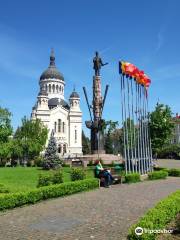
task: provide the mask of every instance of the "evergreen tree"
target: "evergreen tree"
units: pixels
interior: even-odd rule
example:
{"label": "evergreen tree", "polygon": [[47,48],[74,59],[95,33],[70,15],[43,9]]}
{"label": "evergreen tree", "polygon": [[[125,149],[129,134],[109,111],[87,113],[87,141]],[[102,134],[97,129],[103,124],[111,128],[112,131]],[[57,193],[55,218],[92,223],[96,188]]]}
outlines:
{"label": "evergreen tree", "polygon": [[47,170],[51,169],[55,169],[61,167],[62,163],[62,159],[61,161],[57,153],[57,147],[56,140],[54,136],[54,135],[53,131],[49,140],[48,147],[47,147],[44,155],[43,168]]}

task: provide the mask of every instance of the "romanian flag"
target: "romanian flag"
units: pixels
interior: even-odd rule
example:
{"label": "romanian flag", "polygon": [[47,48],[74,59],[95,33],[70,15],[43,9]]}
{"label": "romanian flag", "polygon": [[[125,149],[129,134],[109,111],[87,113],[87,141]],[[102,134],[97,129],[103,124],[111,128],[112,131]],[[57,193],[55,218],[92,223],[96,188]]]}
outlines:
{"label": "romanian flag", "polygon": [[149,77],[144,73],[144,71],[139,70],[136,66],[128,62],[121,61],[119,67],[119,72],[135,79],[137,83],[143,85],[146,89],[147,90],[150,85],[151,81]]}

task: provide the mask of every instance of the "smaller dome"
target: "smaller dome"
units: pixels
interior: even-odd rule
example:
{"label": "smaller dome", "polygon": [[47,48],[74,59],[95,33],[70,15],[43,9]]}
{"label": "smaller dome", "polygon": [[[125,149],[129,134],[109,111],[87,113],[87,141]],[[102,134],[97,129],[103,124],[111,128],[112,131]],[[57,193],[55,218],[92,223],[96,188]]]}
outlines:
{"label": "smaller dome", "polygon": [[70,97],[71,98],[80,98],[78,93],[74,90],[71,94]]}

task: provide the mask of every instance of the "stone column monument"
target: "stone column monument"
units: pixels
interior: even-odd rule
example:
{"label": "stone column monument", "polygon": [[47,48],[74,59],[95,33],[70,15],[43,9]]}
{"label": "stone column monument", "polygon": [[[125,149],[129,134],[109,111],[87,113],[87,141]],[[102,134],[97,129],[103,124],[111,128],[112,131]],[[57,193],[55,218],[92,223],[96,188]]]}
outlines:
{"label": "stone column monument", "polygon": [[[86,121],[86,125],[91,131],[91,153],[94,154],[103,154],[105,153],[104,148],[104,132],[103,127],[105,123],[105,121],[102,117],[103,109],[109,85],[106,85],[106,88],[104,98],[102,97],[101,84],[101,80],[100,71],[101,67],[108,64],[108,63],[103,64],[103,63],[97,51],[96,54],[94,58],[93,59],[93,69],[95,70],[95,74],[93,77],[93,99],[91,107],[89,104],[85,87],[83,87],[84,92],[89,111],[91,120],[90,121]],[[92,115],[91,110],[93,113],[93,118]]]}

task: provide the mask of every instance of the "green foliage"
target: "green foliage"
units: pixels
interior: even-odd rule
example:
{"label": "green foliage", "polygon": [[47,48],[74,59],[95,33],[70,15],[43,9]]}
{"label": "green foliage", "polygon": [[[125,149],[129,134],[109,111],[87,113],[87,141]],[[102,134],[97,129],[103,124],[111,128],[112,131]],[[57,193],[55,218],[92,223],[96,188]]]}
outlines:
{"label": "green foliage", "polygon": [[42,156],[38,156],[36,157],[35,157],[34,161],[34,165],[37,167],[42,167],[43,163],[43,157]]}
{"label": "green foliage", "polygon": [[84,155],[86,154],[90,154],[90,141],[88,137],[86,137],[84,131],[82,131],[82,151]]}
{"label": "green foliage", "polygon": [[45,174],[41,174],[39,175],[37,187],[48,186],[52,184],[58,184],[63,183],[63,175],[62,171],[56,170],[58,171],[52,171]]}
{"label": "green foliage", "polygon": [[5,108],[1,108],[0,106],[0,144],[3,143],[4,143],[8,142],[9,138],[9,137],[12,133],[11,120],[12,115],[9,111],[9,110]]}
{"label": "green foliage", "polygon": [[44,155],[43,168],[44,169],[48,170],[51,169],[56,169],[62,166],[63,162],[59,157],[57,153],[57,146],[55,138],[52,132],[50,139],[49,140],[48,147],[47,147]]}
{"label": "green foliage", "polygon": [[90,190],[99,187],[99,181],[96,179],[84,179],[86,180],[71,182],[65,183],[47,186],[36,189],[29,191],[17,193],[13,193],[7,194],[0,196],[0,210],[4,210],[6,209],[18,207],[27,204],[33,204],[41,200],[45,200],[46,199],[59,197],[68,195],[79,192]]}
{"label": "green foliage", "polygon": [[86,175],[84,169],[80,168],[72,168],[71,171],[71,181],[73,181],[82,180],[86,178]]}
{"label": "green foliage", "polygon": [[63,183],[63,172],[61,171],[55,171],[54,173],[53,171],[52,182],[54,184],[58,184]]}
{"label": "green foliage", "polygon": [[105,123],[105,127],[104,125],[105,131],[105,150],[107,154],[112,154],[114,153],[113,140],[112,134],[116,129],[118,125],[118,122],[116,122],[118,121],[114,122],[111,120],[106,122]]}
{"label": "green foliage", "polygon": [[[134,146],[134,145],[137,141],[138,136],[137,133],[137,129],[134,124],[134,121],[129,118],[127,118],[126,121],[124,121],[122,129],[122,132],[120,136],[121,149],[121,153],[124,154],[124,144],[127,147],[132,145],[133,148]],[[131,141],[131,139],[134,139],[135,137],[135,141]],[[128,136],[127,133],[126,128],[128,131]],[[124,143],[124,139],[125,137],[125,141]]]}
{"label": "green foliage", "polygon": [[2,184],[0,184],[0,193],[9,193],[11,191],[9,189]]}
{"label": "green foliage", "polygon": [[37,187],[47,186],[52,184],[52,174],[40,174],[39,177]]}
{"label": "green foliage", "polygon": [[11,134],[12,136],[12,132],[13,130],[11,124],[11,118],[12,114],[5,108],[1,108],[0,106],[0,165],[1,167],[5,165],[8,158],[12,157],[11,156],[9,143],[10,137]]}
{"label": "green foliage", "polygon": [[171,176],[180,177],[180,169],[168,169],[168,175]]}
{"label": "green foliage", "polygon": [[166,179],[168,175],[168,172],[163,170],[159,170],[161,171],[156,171],[149,173],[148,172],[148,176],[149,180],[164,179]]}
{"label": "green foliage", "polygon": [[93,160],[90,160],[88,164],[88,166],[93,166],[94,164],[93,165]]}
{"label": "green foliage", "polygon": [[135,231],[136,227],[140,227],[145,228],[150,230],[157,229],[164,229],[171,220],[175,219],[175,218],[180,211],[180,190],[178,190],[163,200],[160,201],[155,207],[151,209],[142,217],[138,223],[132,226],[129,230],[128,239],[131,240],[155,240],[157,235],[158,234],[152,233],[153,234],[148,233],[144,233],[140,236],[136,236]]}
{"label": "green foliage", "polygon": [[125,177],[125,182],[127,183],[131,183],[140,182],[141,181],[140,178],[140,174],[138,173],[133,173],[131,174],[126,174]]}
{"label": "green foliage", "polygon": [[159,158],[170,158],[179,159],[180,157],[180,145],[176,144],[169,144],[167,145],[166,145],[161,149],[157,151],[158,157]]}
{"label": "green foliage", "polygon": [[46,143],[48,132],[47,128],[45,127],[39,119],[34,120],[30,120],[25,117],[22,120],[22,126],[17,128],[17,129],[14,136],[14,142],[19,148],[17,152],[15,147],[14,152],[14,157],[22,158],[22,157],[27,160],[29,159],[33,159],[37,156],[39,156],[40,152],[43,150]]}
{"label": "green foliage", "polygon": [[151,141],[152,145],[152,149],[154,153],[160,152],[166,144],[168,144],[172,136],[172,133],[174,126],[172,122],[172,113],[170,107],[166,105],[161,104],[157,104],[155,110],[150,115],[150,124],[149,122]]}

